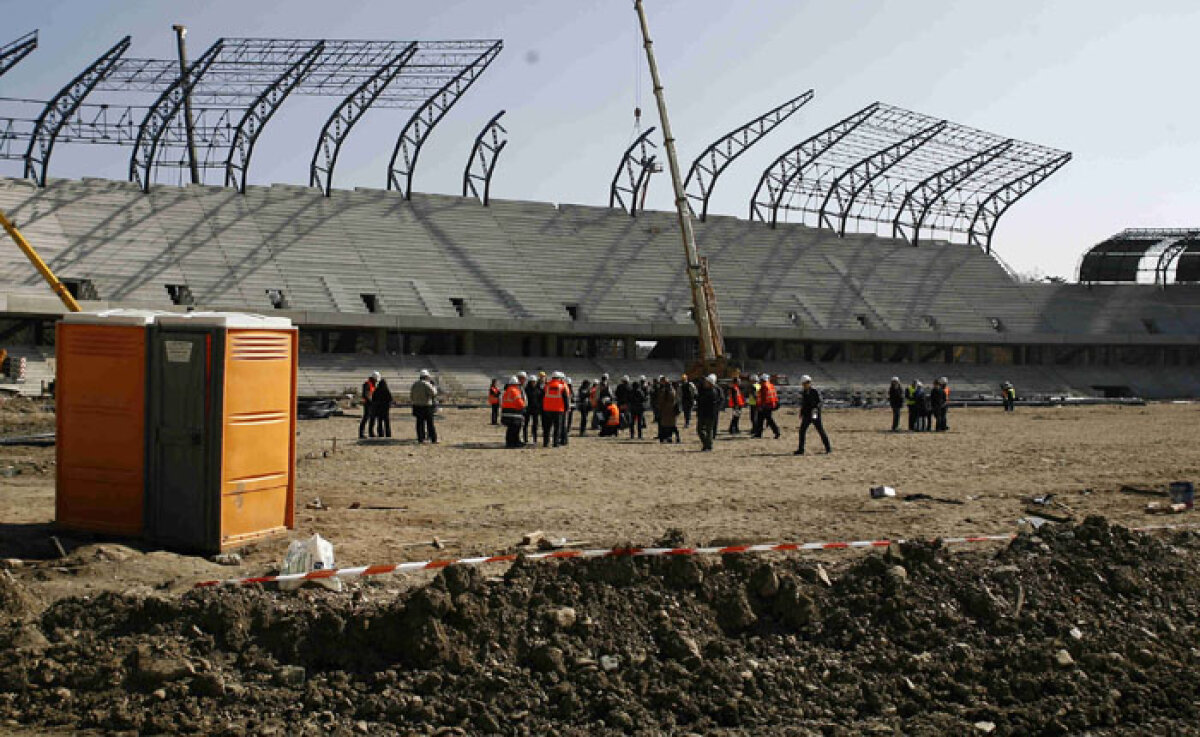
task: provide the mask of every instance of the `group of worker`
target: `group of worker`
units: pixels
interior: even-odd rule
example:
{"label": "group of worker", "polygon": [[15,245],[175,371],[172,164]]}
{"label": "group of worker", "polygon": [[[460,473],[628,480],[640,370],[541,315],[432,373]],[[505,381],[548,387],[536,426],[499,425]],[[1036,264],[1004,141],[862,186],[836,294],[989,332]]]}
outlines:
{"label": "group of worker", "polygon": [[[392,438],[390,411],[394,397],[381,373],[377,371],[371,374],[361,387],[363,413],[359,429],[359,438]],[[415,421],[418,443],[423,444],[428,441],[432,444],[439,443],[435,420],[439,391],[429,371],[422,368],[410,389],[410,400]]]}
{"label": "group of worker", "polygon": [[[742,432],[740,418],[749,409],[752,437],[760,437],[769,429],[777,440],[782,434],[773,416],[780,406],[777,388],[768,375],[739,377],[721,385],[714,373],[694,382],[685,374],[676,382],[661,374],[656,380],[623,376],[614,386],[606,373],[596,380],[585,379],[576,391],[572,379],[557,370],[551,374],[521,372],[509,378],[502,389],[498,380],[492,380],[488,395],[492,424],[506,425],[505,447],[518,448],[538,442],[540,425],[542,447],[567,445],[575,414],[579,414],[579,436],[586,436],[589,427],[604,437],[613,437],[628,429],[630,439],[644,439],[649,414],[658,428],[658,443],[682,443],[678,421],[682,415],[684,428],[689,428],[694,414],[703,451],[712,451],[721,412],[728,410],[731,416],[727,432],[733,436]],[[821,398],[808,376],[802,377],[800,442],[796,454],[803,454],[808,427],[815,427],[827,452],[832,450],[821,419]]]}
{"label": "group of worker", "polygon": [[909,386],[903,387],[898,377],[892,377],[888,392],[888,400],[893,412],[891,431],[899,432],[902,409],[907,408],[907,420],[908,430],[914,432],[924,432],[931,431],[944,432],[949,430],[948,419],[949,387],[947,377],[941,377],[935,380],[932,387],[926,388],[920,380],[913,380]]}

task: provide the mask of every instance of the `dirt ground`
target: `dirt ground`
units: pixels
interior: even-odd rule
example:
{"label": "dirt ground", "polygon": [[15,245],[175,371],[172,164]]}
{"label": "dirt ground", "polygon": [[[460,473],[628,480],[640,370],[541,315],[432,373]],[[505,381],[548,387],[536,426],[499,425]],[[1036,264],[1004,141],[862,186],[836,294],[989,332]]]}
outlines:
{"label": "dirt ground", "polygon": [[[784,412],[782,440],[721,435],[713,453],[701,453],[693,428],[684,430],[682,445],[660,445],[654,440],[579,438],[577,426],[567,448],[503,449],[502,428],[489,426],[486,410],[444,410],[438,446],[415,444],[413,423],[401,409],[393,413],[394,440],[358,442],[355,416],[301,422],[298,443],[297,528],[293,535],[260,543],[245,552],[241,566],[220,566],[203,559],[141,548],[135,541],[101,539],[54,530],[54,448],[0,447],[0,474],[17,472],[0,478],[0,557],[33,561],[22,574],[42,599],[141,585],[181,591],[197,580],[264,574],[278,567],[288,541],[317,532],[334,543],[339,565],[376,564],[511,551],[530,530],[594,547],[650,543],[674,527],[699,543],[920,538],[1015,531],[1032,495],[1053,494],[1081,519],[1094,513],[1130,527],[1164,521],[1143,513],[1148,498],[1118,492],[1121,486],[1160,487],[1173,480],[1200,478],[1200,404],[1159,404],[1142,407],[1037,408],[1006,414],[997,409],[952,410],[949,433],[890,433],[887,410],[829,410],[825,418],[835,451],[826,456],[812,437],[808,456],[794,457],[798,424],[794,411]],[[0,435],[50,429],[50,415],[0,413]],[[869,486],[894,486],[898,498],[871,500]],[[56,535],[70,555],[61,561],[49,536]],[[927,494],[936,500],[902,501],[909,494]],[[1193,522],[1192,513],[1166,521]],[[318,498],[327,509],[307,509]],[[436,537],[446,545],[438,550],[429,543]]]}

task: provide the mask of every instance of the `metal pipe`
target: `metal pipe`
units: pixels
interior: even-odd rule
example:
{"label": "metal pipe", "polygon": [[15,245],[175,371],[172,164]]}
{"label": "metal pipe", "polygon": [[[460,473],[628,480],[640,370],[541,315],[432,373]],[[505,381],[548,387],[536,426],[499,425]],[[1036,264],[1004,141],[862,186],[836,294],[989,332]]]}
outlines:
{"label": "metal pipe", "polygon": [[699,334],[701,359],[707,362],[721,357],[723,352],[716,344],[705,286],[705,278],[696,245],[692,221],[679,169],[674,140],[668,118],[663,88],[655,59],[642,0],[634,0],[635,9],[638,15],[659,114],[675,196],[675,201],[687,264],[687,274],[692,297],[693,315]]}
{"label": "metal pipe", "polygon": [[187,31],[186,27],[180,24],[171,26],[176,33],[178,54],[182,87],[186,137],[189,165],[192,184],[200,184],[201,180],[196,149],[194,131],[194,121],[191,103],[191,86],[187,80],[188,68],[185,39]]}
{"label": "metal pipe", "polygon": [[0,211],[0,224],[42,276],[68,309],[72,312],[80,312],[81,308],[66,286],[59,280],[15,226],[7,217],[4,212]]}

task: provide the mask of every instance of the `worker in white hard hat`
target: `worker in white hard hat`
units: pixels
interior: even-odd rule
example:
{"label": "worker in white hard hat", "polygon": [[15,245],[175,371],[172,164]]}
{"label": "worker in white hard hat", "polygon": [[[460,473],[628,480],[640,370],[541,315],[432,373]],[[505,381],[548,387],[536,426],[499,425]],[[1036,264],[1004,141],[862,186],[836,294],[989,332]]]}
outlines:
{"label": "worker in white hard hat", "polygon": [[367,437],[375,437],[377,423],[373,411],[372,398],[375,388],[382,377],[381,372],[375,371],[363,383],[360,396],[363,407],[363,414],[360,423],[358,435],[360,439]]}
{"label": "worker in white hard hat", "polygon": [[438,444],[438,437],[434,421],[438,391],[432,380],[430,372],[423,368],[419,373],[417,379],[410,388],[410,397],[412,405],[412,412],[416,422],[416,431],[418,444],[424,444],[427,440],[432,444]]}
{"label": "worker in white hard hat", "polygon": [[948,404],[949,394],[947,377],[939,377],[931,390],[931,408],[935,431],[940,432],[948,431]]}
{"label": "worker in white hard hat", "polygon": [[779,408],[780,404],[777,389],[766,373],[760,376],[758,396],[757,400],[758,422],[754,429],[753,437],[761,438],[766,428],[770,428],[773,432],[775,439],[781,438],[781,432],[772,414]]}
{"label": "worker in white hard hat", "polygon": [[758,375],[752,374],[747,377],[742,377],[741,390],[750,413],[750,432],[753,436],[754,429],[758,426],[758,395],[760,387],[758,381]]}
{"label": "worker in white hard hat", "polygon": [[502,421],[506,429],[506,448],[521,448],[524,444],[521,439],[521,432],[524,425],[526,402],[523,386],[523,380],[517,376],[512,376],[508,380],[501,398],[501,405]]}
{"label": "worker in white hard hat", "polygon": [[711,453],[718,423],[718,418],[724,399],[715,374],[707,374],[697,392],[696,403],[697,431],[702,444],[702,451]]}
{"label": "worker in white hard hat", "polygon": [[900,419],[905,400],[905,393],[899,378],[894,376],[891,380],[888,390],[888,402],[892,410],[892,432],[898,432],[900,425]]}
{"label": "worker in white hard hat", "polygon": [[821,415],[821,408],[822,400],[819,392],[813,387],[811,376],[805,375],[800,378],[802,390],[800,400],[800,407],[801,423],[799,433],[799,446],[796,455],[803,455],[805,451],[805,442],[806,434],[810,425],[815,427],[824,445],[827,454],[832,452],[830,441],[824,428]]}
{"label": "worker in white hard hat", "polygon": [[570,397],[564,374],[556,370],[543,387],[542,400],[542,413],[543,447],[549,447],[553,439],[553,447],[559,447],[567,410],[570,404]]}

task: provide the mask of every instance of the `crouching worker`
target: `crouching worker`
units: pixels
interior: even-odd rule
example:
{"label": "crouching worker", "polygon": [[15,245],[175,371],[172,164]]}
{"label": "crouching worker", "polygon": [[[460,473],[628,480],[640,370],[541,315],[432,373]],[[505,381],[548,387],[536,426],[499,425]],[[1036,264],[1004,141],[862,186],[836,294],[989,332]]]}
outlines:
{"label": "crouching worker", "polygon": [[520,448],[524,446],[521,435],[525,420],[526,401],[521,382],[516,376],[512,376],[508,380],[501,398],[501,420],[506,429],[506,448]]}
{"label": "crouching worker", "polygon": [[604,424],[599,434],[602,437],[613,437],[618,435],[621,428],[621,413],[619,407],[609,398],[602,399],[602,407],[604,419]]}

